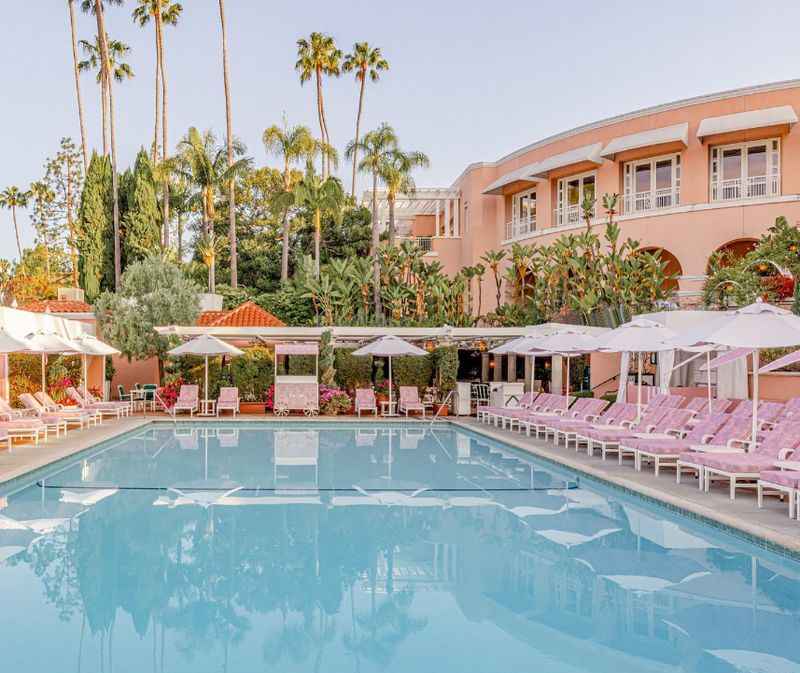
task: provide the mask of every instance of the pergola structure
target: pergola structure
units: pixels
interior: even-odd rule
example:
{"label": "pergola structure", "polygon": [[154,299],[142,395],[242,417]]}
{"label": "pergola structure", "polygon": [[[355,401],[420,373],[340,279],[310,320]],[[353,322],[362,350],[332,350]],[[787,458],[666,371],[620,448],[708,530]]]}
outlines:
{"label": "pergola structure", "polygon": [[[460,190],[445,188],[419,188],[409,194],[398,194],[395,200],[395,219],[398,236],[408,236],[411,232],[411,225],[417,216],[434,216],[434,237],[443,238],[457,238],[461,236],[460,207]],[[384,230],[388,226],[389,204],[385,190],[376,192],[378,203],[378,218]],[[366,191],[363,195],[362,204],[368,208],[372,207],[372,191]]]}

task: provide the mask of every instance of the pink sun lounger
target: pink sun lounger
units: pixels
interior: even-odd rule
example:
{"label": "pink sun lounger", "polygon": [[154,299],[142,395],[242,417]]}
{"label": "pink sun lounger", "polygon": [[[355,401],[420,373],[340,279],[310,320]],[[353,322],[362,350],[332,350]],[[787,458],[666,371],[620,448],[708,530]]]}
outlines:
{"label": "pink sun lounger", "polygon": [[701,491],[704,487],[704,476],[703,455],[731,453],[735,449],[742,450],[750,436],[752,424],[749,417],[739,416],[730,416],[723,426],[716,432],[713,438],[708,441],[692,446],[676,460],[676,482],[680,484],[684,471],[698,476],[698,487]]}
{"label": "pink sun lounger", "polygon": [[548,437],[548,427],[559,419],[578,420],[583,420],[596,417],[608,404],[603,400],[590,397],[579,397],[566,409],[557,410],[553,413],[532,413],[519,421],[520,430],[524,427],[528,436],[534,431],[536,437]]}

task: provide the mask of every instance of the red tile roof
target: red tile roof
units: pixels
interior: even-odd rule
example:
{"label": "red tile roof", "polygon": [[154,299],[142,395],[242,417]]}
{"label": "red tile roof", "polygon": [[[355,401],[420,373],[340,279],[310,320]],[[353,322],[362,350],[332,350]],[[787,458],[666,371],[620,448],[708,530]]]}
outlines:
{"label": "red tile roof", "polygon": [[197,322],[197,326],[234,327],[282,327],[286,324],[270,313],[266,311],[252,301],[248,301],[230,311],[205,311],[200,314]]}
{"label": "red tile roof", "polygon": [[65,300],[35,300],[19,308],[28,311],[42,313],[48,312],[57,314],[72,313],[92,313],[93,309],[90,305],[83,301]]}

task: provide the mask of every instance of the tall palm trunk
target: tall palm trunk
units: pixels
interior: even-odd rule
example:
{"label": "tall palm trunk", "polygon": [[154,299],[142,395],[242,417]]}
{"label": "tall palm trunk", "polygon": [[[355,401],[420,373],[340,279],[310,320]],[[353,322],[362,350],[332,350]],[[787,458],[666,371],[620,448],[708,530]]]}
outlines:
{"label": "tall palm trunk", "polygon": [[12,220],[15,232],[16,240],[18,251],[20,262],[22,258],[22,252],[20,234],[17,222],[16,215],[16,207],[13,205],[11,206]]}
{"label": "tall palm trunk", "polygon": [[105,73],[105,80],[108,96],[108,115],[109,119],[112,173],[113,211],[114,245],[114,270],[115,290],[119,291],[121,276],[121,248],[119,215],[116,145],[112,83],[107,35],[105,27],[102,0],[95,0],[95,10],[102,62],[101,68]]}
{"label": "tall palm trunk", "polygon": [[101,114],[102,138],[103,156],[109,156],[109,143],[108,120],[108,89],[105,72],[101,72]]}
{"label": "tall palm trunk", "polygon": [[[224,7],[224,0],[219,0],[220,21],[222,36],[223,72],[226,108],[227,156],[229,166],[233,165],[233,145],[231,101],[229,75],[229,65]],[[230,252],[230,286],[235,289],[238,285],[238,261],[235,208],[235,197],[234,180],[231,179],[229,185],[229,230]]]}
{"label": "tall palm trunk", "polygon": [[76,239],[74,223],[72,216],[72,205],[73,201],[72,192],[72,175],[71,158],[68,152],[65,159],[66,164],[65,171],[65,176],[66,217],[68,232],[68,241],[71,269],[71,274],[73,287],[79,287],[78,276],[78,256],[76,248]]}
{"label": "tall palm trunk", "polygon": [[320,254],[321,232],[321,212],[319,208],[316,208],[314,214],[315,236],[314,242],[315,248],[315,275],[318,280],[320,276]]}
{"label": "tall palm trunk", "polygon": [[366,71],[362,69],[356,125],[354,142],[353,147],[352,184],[351,191],[351,197],[355,198],[356,182],[358,145],[360,134],[360,125],[362,114],[365,85]]}
{"label": "tall palm trunk", "polygon": [[156,52],[155,89],[154,106],[154,132],[151,158],[154,165],[158,162],[159,154],[158,150],[159,146],[161,111],[161,103],[160,99],[161,95],[160,64],[160,51],[157,28],[154,34]]}
{"label": "tall palm trunk", "polygon": [[[158,44],[158,54],[161,84],[161,94],[162,108],[161,112],[162,132],[162,158],[165,162],[168,157],[168,125],[167,82],[165,60],[165,54],[163,38],[163,24],[160,5],[156,9],[156,24]],[[169,200],[170,196],[169,185],[169,176],[165,174],[164,178],[162,204],[163,214],[163,242],[165,249],[170,247],[170,231],[169,227],[170,215]]]}
{"label": "tall palm trunk", "polygon": [[81,139],[81,143],[84,171],[84,175],[88,169],[88,154],[86,136],[86,132],[78,66],[76,27],[74,0],[68,0],[71,34],[71,42],[73,61],[73,65],[76,93]]}
{"label": "tall palm trunk", "polygon": [[390,247],[394,247],[395,243],[395,196],[391,191],[388,195],[389,219],[388,238]]}
{"label": "tall palm trunk", "polygon": [[[316,93],[318,118],[320,129],[321,139],[324,144],[328,144],[327,130],[324,116],[323,99],[321,77],[322,77],[320,68],[318,66],[315,71]],[[327,154],[324,148],[321,154],[321,170],[323,178],[328,177],[328,171]]]}
{"label": "tall palm trunk", "polygon": [[288,281],[289,242],[289,227],[288,208],[284,212],[282,230],[282,244],[281,267],[281,283]]}
{"label": "tall palm trunk", "polygon": [[379,241],[379,228],[377,206],[377,171],[373,171],[372,208],[372,230],[371,253],[373,257],[373,297],[375,308],[375,313],[378,324],[383,324],[383,310],[381,296],[380,260],[378,255]]}

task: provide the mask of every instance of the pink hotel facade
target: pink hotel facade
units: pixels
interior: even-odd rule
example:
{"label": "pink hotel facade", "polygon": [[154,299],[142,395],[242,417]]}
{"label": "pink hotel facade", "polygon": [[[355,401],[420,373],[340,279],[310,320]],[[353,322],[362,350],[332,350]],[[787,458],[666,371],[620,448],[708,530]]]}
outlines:
{"label": "pink hotel facade", "polygon": [[[800,108],[800,79],[708,95],[648,108],[581,126],[533,143],[495,161],[469,164],[449,188],[419,188],[414,194],[398,198],[395,209],[398,235],[412,238],[433,258],[438,258],[449,274],[476,263],[487,250],[511,246],[512,242],[547,245],[561,235],[584,227],[580,206],[585,194],[597,197],[594,225],[600,233],[607,219],[600,197],[607,192],[621,195],[616,218],[623,236],[638,239],[646,249],[660,249],[678,276],[678,301],[692,305],[700,295],[710,254],[719,249],[745,250],[782,214],[792,223],[800,221],[800,131],[795,126]],[[385,195],[380,195],[380,219],[386,218]],[[487,310],[493,308],[492,292],[483,293]]]}

